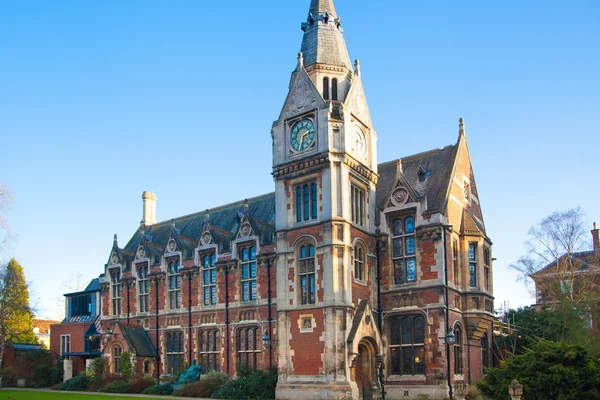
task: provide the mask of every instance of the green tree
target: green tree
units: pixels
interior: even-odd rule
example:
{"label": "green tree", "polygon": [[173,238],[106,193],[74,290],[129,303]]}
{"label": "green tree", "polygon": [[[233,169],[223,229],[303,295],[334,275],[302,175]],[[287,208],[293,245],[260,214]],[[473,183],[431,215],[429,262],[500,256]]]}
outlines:
{"label": "green tree", "polygon": [[532,348],[519,355],[515,355],[502,362],[499,368],[490,369],[477,386],[481,393],[493,400],[510,400],[508,393],[508,387],[512,380],[516,379],[523,385],[524,393],[523,398],[530,400],[594,400],[600,398],[600,362],[594,358],[581,346],[555,342],[540,339],[533,344]]}
{"label": "green tree", "polygon": [[0,269],[0,368],[2,365],[6,340],[10,339],[14,342],[27,343],[37,343],[32,326],[33,314],[29,304],[29,298],[28,285],[25,279],[21,265],[13,258],[8,264]]}
{"label": "green tree", "polygon": [[128,352],[123,352],[120,357],[120,367],[121,373],[125,379],[125,380],[129,381],[132,376],[133,371],[133,367],[131,361],[131,354]]}

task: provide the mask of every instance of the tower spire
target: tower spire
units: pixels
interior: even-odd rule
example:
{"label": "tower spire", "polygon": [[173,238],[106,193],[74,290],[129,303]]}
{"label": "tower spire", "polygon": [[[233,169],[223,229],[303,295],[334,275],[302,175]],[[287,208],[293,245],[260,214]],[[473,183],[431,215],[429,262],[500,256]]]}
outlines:
{"label": "tower spire", "polygon": [[334,5],[333,0],[311,0],[307,22],[302,24],[302,29],[304,33],[301,50],[304,56],[304,66],[310,66],[318,63],[328,65],[345,67],[352,72],[352,67],[343,35],[343,30],[341,27],[341,19],[338,15]]}

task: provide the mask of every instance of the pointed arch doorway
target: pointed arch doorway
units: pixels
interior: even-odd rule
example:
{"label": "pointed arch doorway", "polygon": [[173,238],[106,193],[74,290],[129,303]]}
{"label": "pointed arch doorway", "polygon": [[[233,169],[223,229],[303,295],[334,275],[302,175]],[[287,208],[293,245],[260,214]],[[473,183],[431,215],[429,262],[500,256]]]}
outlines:
{"label": "pointed arch doorway", "polygon": [[358,346],[358,353],[355,365],[355,381],[358,387],[359,393],[359,399],[364,400],[372,400],[376,394],[378,385],[377,384],[376,369],[375,356],[376,352],[373,344],[369,340],[363,339]]}

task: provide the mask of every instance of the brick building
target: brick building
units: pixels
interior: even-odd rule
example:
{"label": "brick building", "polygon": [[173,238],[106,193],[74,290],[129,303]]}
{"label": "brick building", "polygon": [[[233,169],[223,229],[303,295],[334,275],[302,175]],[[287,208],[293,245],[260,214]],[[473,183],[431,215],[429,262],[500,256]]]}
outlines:
{"label": "brick building", "polygon": [[[270,365],[278,366],[278,399],[319,398],[375,398],[384,386],[388,397],[414,399],[423,394],[441,397],[448,395],[448,381],[476,382],[490,358],[491,322],[493,318],[492,243],[487,236],[467,144],[464,123],[461,118],[455,144],[380,164],[377,159],[377,141],[361,80],[360,64],[350,62],[339,17],[332,0],[312,0],[303,31],[301,50],[282,110],[272,127],[274,193],[162,222],[156,222],[156,195],[143,193],[143,220],[133,235],[122,248],[115,238],[108,262],[100,277],[102,346],[114,372],[118,372],[117,354],[125,350],[124,327],[130,327],[155,346],[158,358],[144,358],[144,371],[149,374],[173,374],[196,359],[203,368],[235,373],[237,366],[265,369]],[[456,344],[446,346],[446,335],[456,337]]]}

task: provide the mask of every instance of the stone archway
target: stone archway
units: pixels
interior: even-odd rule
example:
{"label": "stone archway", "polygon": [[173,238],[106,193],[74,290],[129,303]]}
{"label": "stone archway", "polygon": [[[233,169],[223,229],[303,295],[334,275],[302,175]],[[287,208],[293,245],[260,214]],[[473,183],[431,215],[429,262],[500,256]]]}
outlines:
{"label": "stone archway", "polygon": [[377,354],[375,345],[369,339],[364,339],[359,342],[354,374],[359,393],[359,399],[364,400],[371,400],[376,398],[378,390],[375,356]]}

